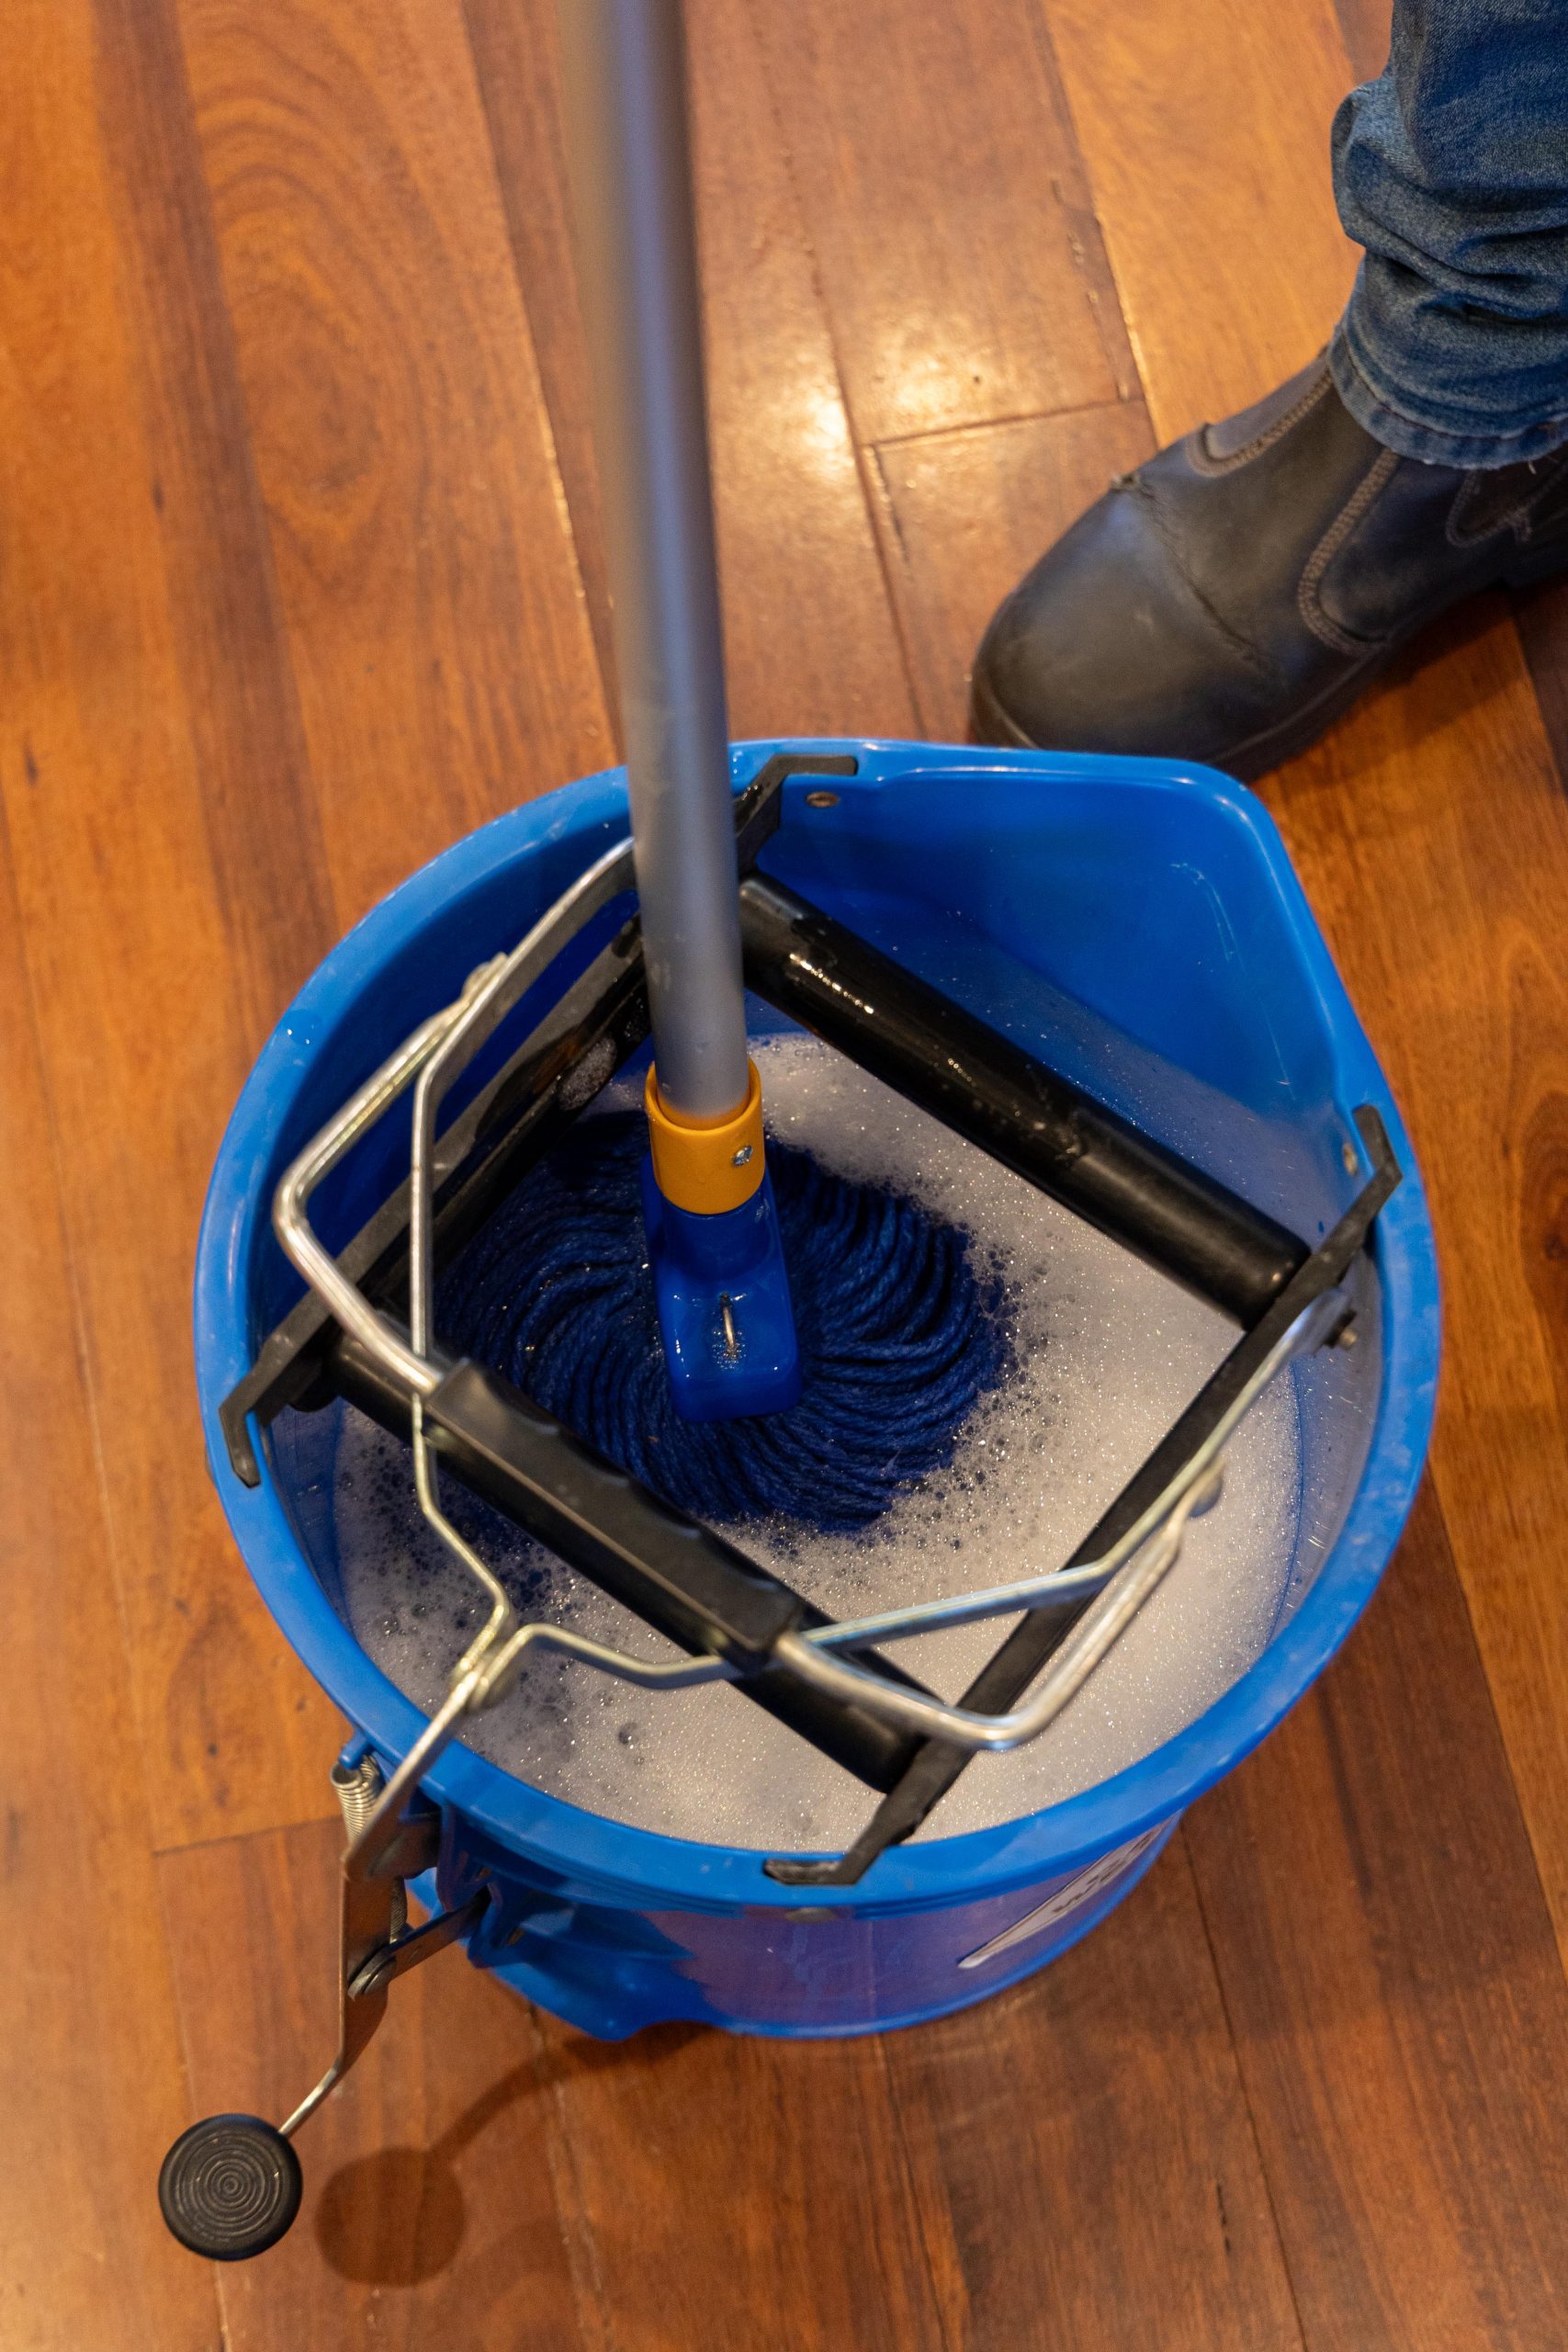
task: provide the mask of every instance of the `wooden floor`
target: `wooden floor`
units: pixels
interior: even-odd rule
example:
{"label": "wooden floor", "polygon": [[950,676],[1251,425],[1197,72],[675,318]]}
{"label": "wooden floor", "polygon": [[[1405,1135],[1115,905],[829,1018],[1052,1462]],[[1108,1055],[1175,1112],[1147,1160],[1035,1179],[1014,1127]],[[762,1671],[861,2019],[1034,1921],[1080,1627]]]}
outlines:
{"label": "wooden floor", "polygon": [[[205,1181],[229,1107],[273,1020],[333,938],[405,872],[484,817],[613,757],[604,580],[566,231],[548,0],[9,0],[0,166],[0,1175],[6,1971],[0,2055],[0,2346],[4,2352],[793,2352],[1070,2346],[1073,2352],[1550,2352],[1568,2284],[1568,593],[1476,604],[1266,792],[1407,1113],[1444,1250],[1449,1354],[1431,1477],[1386,1584],[1342,1659],[1258,1756],[1203,1804],[1125,1908],[1044,1976],[950,2023],[881,2041],[788,2048],[672,2029],[596,2046],[448,1959],[402,1985],[370,2058],[309,2133],[306,2212],[276,2254],[219,2274],[164,2237],[152,2185],[170,2137],[214,2106],[286,2110],[331,2039],[332,1711],[285,1648],[240,1567],[202,1465],[187,1333],[192,1257]],[[1352,275],[1327,187],[1327,123],[1343,90],[1382,61],[1374,0],[691,0],[735,730],[957,734],[976,633],[1014,573],[1119,470],[1175,433],[1262,392],[1319,345]]]}

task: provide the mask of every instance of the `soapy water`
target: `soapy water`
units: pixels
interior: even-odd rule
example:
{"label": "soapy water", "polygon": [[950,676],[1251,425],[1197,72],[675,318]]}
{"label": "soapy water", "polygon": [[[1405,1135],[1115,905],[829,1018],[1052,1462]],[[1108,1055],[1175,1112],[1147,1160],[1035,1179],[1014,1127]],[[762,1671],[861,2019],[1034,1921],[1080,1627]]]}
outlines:
{"label": "soapy water", "polygon": [[[962,1430],[952,1465],[856,1536],[818,1533],[785,1519],[731,1531],[741,1546],[838,1619],[1059,1567],[1235,1341],[1229,1323],[828,1047],[797,1034],[754,1040],[770,1128],[846,1176],[893,1187],[969,1232],[977,1260],[1003,1278],[1014,1368]],[[976,1758],[918,1835],[951,1836],[1023,1816],[1103,1780],[1145,1755],[1204,1712],[1259,1654],[1273,1626],[1290,1571],[1299,1515],[1300,1445],[1294,1389],[1288,1374],[1276,1381],[1227,1445],[1223,1498],[1188,1529],[1181,1558],[1122,1640],[1045,1734],[1020,1750]],[[852,1841],[877,1803],[874,1793],[727,1684],[648,1692],[556,1654],[539,1653],[505,1700],[465,1729],[469,1746],[535,1787],[604,1817],[699,1842],[782,1851],[837,1850]],[[337,1445],[333,1497],[344,1598],[355,1637],[400,1690],[428,1713],[443,1697],[448,1670],[486,1612],[475,1585],[419,1516],[408,1448],[345,1408]],[[648,1658],[678,1655],[662,1637],[446,1477],[442,1498],[527,1616],[542,1617]],[[931,1689],[955,1699],[1016,1620],[1003,1618],[919,1637],[887,1653]],[[626,1108],[635,1091],[626,1080],[606,1089],[594,1111]]]}

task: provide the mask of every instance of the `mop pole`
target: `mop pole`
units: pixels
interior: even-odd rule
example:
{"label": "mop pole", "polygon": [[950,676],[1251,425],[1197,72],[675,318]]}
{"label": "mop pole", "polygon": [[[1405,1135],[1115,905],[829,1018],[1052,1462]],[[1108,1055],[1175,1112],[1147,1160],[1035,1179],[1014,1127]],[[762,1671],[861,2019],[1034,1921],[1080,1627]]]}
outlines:
{"label": "mop pole", "polygon": [[[558,0],[580,282],[589,355],[654,1061],[647,1094],[654,1189],[649,1226],[667,1357],[681,1409],[699,1419],[778,1408],[798,1394],[793,1329],[765,1169],[758,1080],[747,1054],[738,895],[680,0]],[[675,1259],[701,1295],[681,1291]],[[786,1367],[777,1322],[781,1302],[787,1330]]]}

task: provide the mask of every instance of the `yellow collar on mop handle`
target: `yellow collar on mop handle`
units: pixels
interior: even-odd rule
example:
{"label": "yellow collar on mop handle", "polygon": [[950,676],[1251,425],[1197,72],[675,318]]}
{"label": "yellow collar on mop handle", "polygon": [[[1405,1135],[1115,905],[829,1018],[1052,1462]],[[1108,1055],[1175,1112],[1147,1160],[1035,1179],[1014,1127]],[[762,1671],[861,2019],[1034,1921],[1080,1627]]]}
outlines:
{"label": "yellow collar on mop handle", "polygon": [[748,1093],[739,1109],[717,1121],[699,1124],[676,1117],[660,1097],[655,1069],[649,1067],[644,1093],[655,1180],[661,1195],[676,1208],[697,1214],[719,1214],[741,1206],[760,1188],[765,1169],[760,1077],[756,1066],[748,1060]]}

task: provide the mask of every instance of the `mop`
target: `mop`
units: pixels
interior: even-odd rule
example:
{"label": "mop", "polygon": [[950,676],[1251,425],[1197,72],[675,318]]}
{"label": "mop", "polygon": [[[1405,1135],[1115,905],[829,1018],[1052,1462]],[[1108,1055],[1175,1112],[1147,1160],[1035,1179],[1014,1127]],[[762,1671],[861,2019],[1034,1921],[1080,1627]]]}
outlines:
{"label": "mop", "polygon": [[958,1430],[1008,1363],[999,1285],[976,1278],[966,1238],[902,1200],[766,1144],[758,1067],[748,1056],[737,864],[705,412],[681,11],[574,0],[559,10],[574,211],[605,520],[640,924],[653,1044],[641,1148],[626,1121],[591,1120],[532,1175],[442,1283],[436,1328],[464,1353],[508,1376],[583,1439],[673,1504],[721,1522],[785,1512],[844,1532],[878,1517],[900,1491],[949,1462]]}

